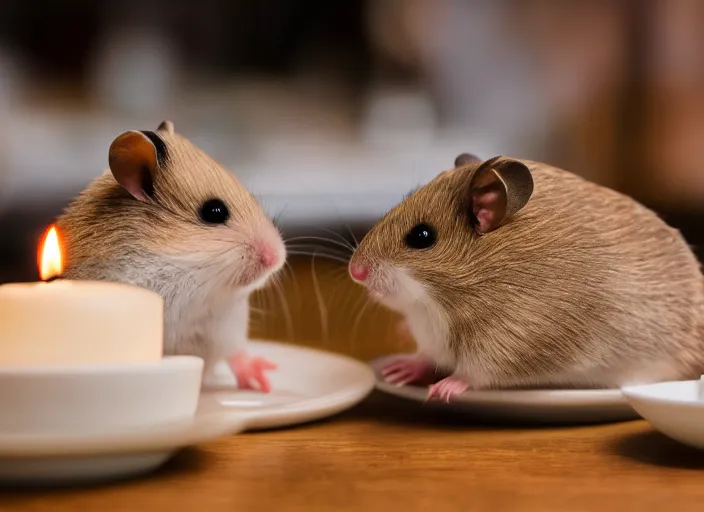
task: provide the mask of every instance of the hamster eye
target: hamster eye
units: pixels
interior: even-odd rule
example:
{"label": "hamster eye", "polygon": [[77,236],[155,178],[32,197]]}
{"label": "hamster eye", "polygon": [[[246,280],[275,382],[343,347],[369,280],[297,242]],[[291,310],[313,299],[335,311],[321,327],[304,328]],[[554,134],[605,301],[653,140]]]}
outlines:
{"label": "hamster eye", "polygon": [[408,233],[405,238],[405,242],[408,247],[412,249],[427,249],[434,245],[436,241],[436,234],[434,229],[426,224],[422,223],[413,227]]}
{"label": "hamster eye", "polygon": [[203,222],[210,224],[224,224],[229,218],[229,211],[224,202],[218,199],[210,199],[201,206],[199,214]]}

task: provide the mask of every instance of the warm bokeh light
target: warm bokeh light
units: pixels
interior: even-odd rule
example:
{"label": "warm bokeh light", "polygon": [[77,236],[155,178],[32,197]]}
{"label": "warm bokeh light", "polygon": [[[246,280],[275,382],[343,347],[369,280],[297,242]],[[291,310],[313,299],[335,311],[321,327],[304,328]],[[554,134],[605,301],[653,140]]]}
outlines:
{"label": "warm bokeh light", "polygon": [[46,235],[40,250],[40,266],[39,264],[40,277],[44,282],[54,277],[61,276],[63,269],[63,264],[61,250],[57,231],[55,226],[51,226]]}

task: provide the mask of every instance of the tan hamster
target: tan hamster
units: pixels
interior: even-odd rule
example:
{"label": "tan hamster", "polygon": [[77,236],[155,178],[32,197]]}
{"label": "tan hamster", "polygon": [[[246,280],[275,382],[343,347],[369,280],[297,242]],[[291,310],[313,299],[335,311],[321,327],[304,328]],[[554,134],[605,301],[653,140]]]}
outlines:
{"label": "tan hamster", "polygon": [[164,121],[156,131],[129,131],[117,137],[109,149],[109,169],[91,183],[69,206],[57,222],[66,250],[66,278],[122,282],[148,288],[160,294],[165,299],[165,354],[194,354],[204,359],[207,374],[221,359],[227,359],[240,388],[254,388],[255,382],[262,391],[269,391],[270,384],[264,372],[276,367],[270,361],[248,356],[246,350],[249,315],[249,296],[285,264],[286,250],[280,233],[255,199],[233,175],[190,142],[175,132],[172,122]]}
{"label": "tan hamster", "polygon": [[459,155],[453,169],[442,173],[387,213],[362,240],[348,265],[351,277],[368,288],[370,295],[403,315],[418,346],[418,354],[396,357],[383,370],[386,380],[400,385],[425,380],[436,368],[450,375],[430,387],[429,397],[447,399],[466,390],[529,387],[611,388],[639,382],[696,378],[704,371],[704,282],[698,261],[678,231],[668,226],[655,213],[626,196],[549,165],[499,156],[483,162],[470,154]]}

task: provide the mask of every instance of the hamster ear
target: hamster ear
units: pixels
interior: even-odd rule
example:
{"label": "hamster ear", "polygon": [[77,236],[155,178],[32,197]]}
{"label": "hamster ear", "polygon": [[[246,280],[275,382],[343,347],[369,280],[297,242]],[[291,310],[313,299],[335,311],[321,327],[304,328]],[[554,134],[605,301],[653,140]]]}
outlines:
{"label": "hamster ear", "polygon": [[157,148],[147,135],[138,131],[129,131],[117,137],[110,146],[109,155],[109,166],[114,177],[118,183],[134,197],[139,200],[146,201],[153,193],[153,178],[158,165]]}
{"label": "hamster ear", "polygon": [[165,120],[158,126],[157,131],[164,132],[169,134],[173,134],[175,129],[174,126],[173,122],[172,122],[168,120]]}
{"label": "hamster ear", "polygon": [[482,161],[478,157],[472,154],[467,153],[463,153],[456,157],[454,164],[455,168],[479,163]]}
{"label": "hamster ear", "polygon": [[525,206],[532,194],[534,185],[530,170],[526,165],[516,160],[506,159],[498,156],[483,163],[475,172],[470,187],[472,209],[477,222],[475,228],[479,234],[485,234],[498,228],[512,216]]}

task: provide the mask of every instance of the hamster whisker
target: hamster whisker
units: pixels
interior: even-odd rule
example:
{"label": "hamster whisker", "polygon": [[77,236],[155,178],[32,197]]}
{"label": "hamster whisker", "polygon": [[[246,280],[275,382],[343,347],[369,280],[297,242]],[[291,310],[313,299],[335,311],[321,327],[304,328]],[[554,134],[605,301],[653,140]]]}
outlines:
{"label": "hamster whisker", "polygon": [[223,238],[213,238],[213,241],[220,243],[228,245],[224,250],[226,252],[231,250],[236,247],[247,247],[251,244],[244,242],[237,241],[230,238],[221,237]]}
{"label": "hamster whisker", "polygon": [[350,256],[352,253],[348,246],[336,241],[331,241],[335,244],[323,243],[316,240],[305,241],[301,238],[295,243],[287,242],[285,247],[295,248],[306,247],[330,250],[333,251],[337,251],[346,256]]}
{"label": "hamster whisker", "polygon": [[289,281],[293,287],[293,291],[294,303],[299,302],[301,296],[299,283],[298,278],[291,265],[287,259],[279,274],[282,281],[285,280]]}
{"label": "hamster whisker", "polygon": [[361,296],[362,300],[360,301],[359,299],[355,302],[355,306],[354,310],[359,303],[362,302],[362,307],[357,315],[352,327],[350,334],[350,349],[353,353],[357,345],[356,343],[356,339],[358,332],[360,322],[367,308],[371,301],[363,300],[366,297]]}
{"label": "hamster whisker", "polygon": [[347,251],[343,251],[336,247],[328,247],[319,245],[311,244],[304,244],[301,243],[297,244],[292,244],[286,247],[290,250],[295,250],[316,251],[319,253],[325,252],[326,254],[330,254],[335,255],[341,258],[345,258],[348,262],[350,255]]}
{"label": "hamster whisker", "polygon": [[256,302],[262,313],[260,314],[259,319],[262,320],[269,320],[274,313],[271,301],[271,290],[267,288],[263,288],[253,292],[252,297]]}
{"label": "hamster whisker", "polygon": [[[336,232],[331,230],[327,229],[323,230],[337,237],[341,242],[342,243],[353,252],[355,251],[356,247],[356,245],[352,245],[345,237],[340,234]],[[350,231],[348,226],[347,228],[351,235],[355,241],[355,244],[357,244],[356,239],[354,239],[354,234],[353,236],[351,229]]]}
{"label": "hamster whisker", "polygon": [[354,243],[354,247],[355,251],[356,249],[359,245],[359,241],[356,238],[353,231],[348,224],[345,224],[345,226],[349,233]]}
{"label": "hamster whisker", "polygon": [[[350,303],[354,294],[350,292],[350,288],[355,286],[350,279],[346,269],[337,268],[328,273],[328,275],[332,275],[329,286],[330,290],[328,301],[329,306],[338,310],[347,312],[349,310],[346,308]],[[348,283],[348,287],[340,286],[344,283]],[[349,318],[352,315],[344,315]]]}
{"label": "hamster whisker", "polygon": [[339,285],[343,281],[348,281],[351,285],[352,283],[350,278],[346,267],[339,266],[335,266],[328,269],[328,276],[336,279],[332,284],[335,286]]}
{"label": "hamster whisker", "polygon": [[314,242],[320,242],[329,243],[346,250],[353,252],[354,250],[345,239],[345,244],[337,240],[329,238],[313,236],[298,236],[300,237],[295,237],[285,240],[285,244],[288,246],[289,242],[296,241],[303,241],[308,240]]}
{"label": "hamster whisker", "polygon": [[328,313],[315,269],[315,254],[311,259],[311,277],[312,281],[320,318],[321,334],[321,339],[326,347],[329,343],[329,334]]}
{"label": "hamster whisker", "polygon": [[[356,318],[352,325],[353,328],[350,331],[350,338],[351,350],[356,346],[354,339],[359,322],[359,319],[363,313],[366,306],[365,304],[369,302],[367,295],[364,293],[358,293],[355,297],[355,293],[345,293],[339,308],[347,313],[347,318]],[[354,313],[358,311],[360,313]],[[360,305],[362,306],[360,310]]]}
{"label": "hamster whisker", "polygon": [[295,340],[295,333],[293,321],[291,313],[283,286],[280,280],[276,279],[273,282],[274,286],[273,288],[281,304],[282,313],[284,317],[288,338],[291,342]]}
{"label": "hamster whisker", "polygon": [[175,269],[177,274],[186,274],[188,273],[188,269],[177,264],[176,261],[178,260],[172,260],[167,263],[166,267]]}
{"label": "hamster whisker", "polygon": [[[214,282],[218,282],[223,275],[230,270],[227,266],[222,266],[207,280],[203,280],[196,288],[193,292],[199,292],[204,289],[207,284],[211,284]],[[213,268],[215,265],[211,265],[202,268]]]}
{"label": "hamster whisker", "polygon": [[[213,253],[209,253],[209,260],[198,267],[201,268],[206,268],[209,266],[218,265],[218,258],[226,254],[232,250],[231,246],[226,248],[221,250]],[[194,256],[201,256],[202,253],[195,251],[190,251],[173,257],[172,261],[176,261],[185,262],[192,261]]]}
{"label": "hamster whisker", "polygon": [[318,257],[320,257],[345,264],[349,261],[345,259],[338,256],[322,253],[317,251],[311,252],[302,251],[298,250],[290,250],[288,254],[292,255]]}
{"label": "hamster whisker", "polygon": [[281,211],[272,217],[272,222],[279,231],[282,231],[281,220],[283,217],[289,205],[288,203],[283,206],[283,207]]}
{"label": "hamster whisker", "polygon": [[340,263],[339,267],[343,267],[346,268],[349,261],[347,257],[341,256],[335,252],[327,251],[323,251],[319,249],[299,248],[301,249],[290,249],[287,253],[293,256],[298,256],[319,257],[323,258]]}
{"label": "hamster whisker", "polygon": [[325,276],[329,280],[331,289],[333,294],[340,288],[340,285],[346,282],[351,286],[355,286],[352,282],[347,271],[346,267],[335,266],[329,269]]}
{"label": "hamster whisker", "polygon": [[[331,290],[328,299],[327,303],[331,305],[335,296],[336,292],[341,291],[342,293],[346,292],[344,286],[339,286],[345,281],[349,279],[348,273],[346,267],[335,266],[330,268],[316,272],[316,277],[324,277],[329,284],[328,288]],[[352,286],[351,279],[348,283]],[[349,294],[344,295],[349,297]]]}
{"label": "hamster whisker", "polygon": [[[351,237],[354,242],[354,247],[353,252],[359,244],[359,243],[348,224],[344,224],[344,226],[348,231],[351,236]],[[342,219],[343,217],[337,205],[332,204],[337,211],[338,219]]]}

